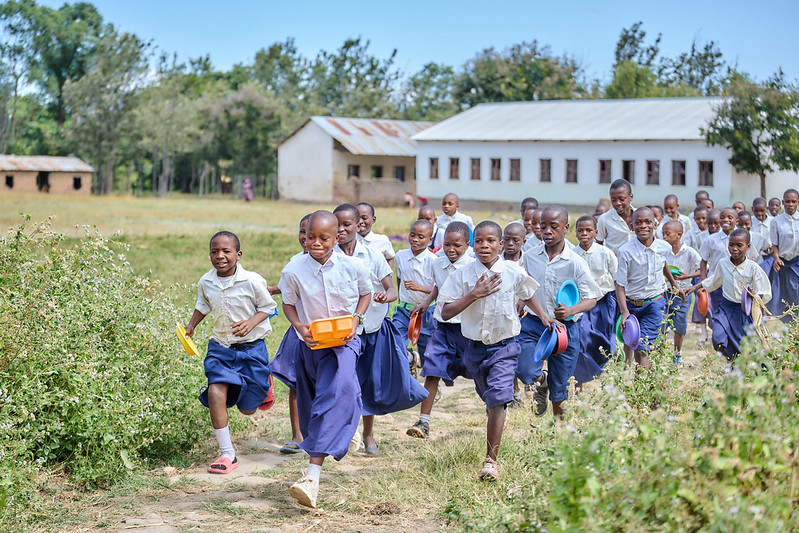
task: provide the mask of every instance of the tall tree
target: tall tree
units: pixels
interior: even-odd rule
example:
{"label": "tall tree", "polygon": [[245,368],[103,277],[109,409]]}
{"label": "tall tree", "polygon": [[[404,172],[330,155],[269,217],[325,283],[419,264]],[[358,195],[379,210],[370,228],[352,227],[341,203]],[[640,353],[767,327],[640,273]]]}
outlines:
{"label": "tall tree", "polygon": [[758,175],[760,180],[760,195],[766,197],[766,181],[768,173],[778,170],[799,171],[799,96],[796,87],[786,83],[780,71],[770,79],[760,84],[740,80],[729,87],[728,96],[718,108],[714,117],[707,128],[703,130],[707,144],[723,146],[731,151],[730,163],[740,172]]}
{"label": "tall tree", "polygon": [[453,96],[453,86],[455,78],[454,70],[450,66],[434,63],[428,63],[418,72],[409,77],[404,84],[399,104],[402,117],[408,120],[418,120],[437,121],[442,120],[457,113],[460,109]]}

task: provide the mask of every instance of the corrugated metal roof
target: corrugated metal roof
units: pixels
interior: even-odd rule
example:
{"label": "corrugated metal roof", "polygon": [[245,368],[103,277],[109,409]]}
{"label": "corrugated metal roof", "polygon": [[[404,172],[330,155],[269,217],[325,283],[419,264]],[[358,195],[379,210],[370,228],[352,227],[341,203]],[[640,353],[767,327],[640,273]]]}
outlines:
{"label": "corrugated metal roof", "polygon": [[314,116],[309,118],[353,154],[362,155],[416,156],[416,143],[412,140],[412,136],[425,130],[436,123],[431,122],[330,117]]}
{"label": "corrugated metal roof", "polygon": [[16,171],[71,172],[93,172],[95,169],[78,158],[74,157],[40,156],[28,156],[0,155],[0,171]]}
{"label": "corrugated metal roof", "polygon": [[435,125],[413,138],[418,141],[611,141],[634,140],[701,140],[700,128],[708,124],[722,98],[654,98],[650,99],[597,100],[566,100],[481,104]]}

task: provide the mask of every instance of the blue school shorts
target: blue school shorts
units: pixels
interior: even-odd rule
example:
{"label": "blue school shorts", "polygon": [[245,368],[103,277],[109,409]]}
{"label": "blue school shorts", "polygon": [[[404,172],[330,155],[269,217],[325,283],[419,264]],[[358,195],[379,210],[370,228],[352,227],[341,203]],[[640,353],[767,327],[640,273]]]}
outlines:
{"label": "blue school shorts", "polygon": [[[688,311],[691,302],[690,298],[683,299],[676,295],[669,295],[667,305],[666,318],[671,320],[675,332],[681,335],[686,335],[687,331],[687,321]],[[665,328],[666,324],[664,324],[664,332]]]}
{"label": "blue school shorts", "polygon": [[466,353],[464,360],[466,367],[473,377],[476,391],[487,407],[492,408],[510,403],[514,398],[514,375],[519,353],[519,346],[515,339],[507,339],[494,344],[486,345],[479,341],[469,340],[467,344]]}
{"label": "blue school shorts", "polygon": [[[207,354],[204,360],[204,368],[209,384],[218,383],[224,383],[228,384],[226,404],[228,408],[236,406],[242,411],[249,411],[254,410],[262,404],[269,390],[268,380],[270,373],[268,362],[268,352],[264,339],[248,343],[234,344],[227,348],[211,338],[208,345]],[[199,399],[204,406],[208,407],[207,386],[202,392]]]}

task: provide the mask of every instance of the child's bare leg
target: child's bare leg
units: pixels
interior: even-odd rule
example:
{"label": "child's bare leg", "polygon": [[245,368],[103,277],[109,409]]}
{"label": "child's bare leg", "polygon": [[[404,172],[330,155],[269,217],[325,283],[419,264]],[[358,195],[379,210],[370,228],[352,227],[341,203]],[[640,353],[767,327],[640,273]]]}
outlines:
{"label": "child's bare leg", "polygon": [[363,439],[365,447],[378,447],[374,437],[373,427],[374,425],[374,415],[362,416],[363,422]]}
{"label": "child's bare leg", "polygon": [[290,388],[289,397],[289,405],[290,419],[292,434],[292,440],[298,444],[302,442],[303,438],[300,430],[297,403],[297,399],[296,390]]}
{"label": "child's bare leg", "polygon": [[625,356],[625,360],[629,365],[633,364],[634,360],[633,359],[633,352],[626,344],[624,345],[623,346],[623,351]]}
{"label": "child's bare leg", "polygon": [[211,383],[208,388],[207,395],[211,420],[214,429],[222,429],[228,425],[228,415],[226,403],[227,399],[228,383]]}
{"label": "child's bare leg", "polygon": [[681,351],[684,339],[684,335],[675,332],[674,335],[674,344],[675,352],[680,353],[681,353]]}
{"label": "child's bare leg", "polygon": [[436,397],[439,385],[440,379],[439,377],[429,376],[425,378],[424,388],[428,391],[428,396],[421,403],[420,413],[426,415],[430,415]]}
{"label": "child's bare leg", "polygon": [[564,414],[564,410],[562,406],[563,402],[564,401],[556,402],[553,401],[552,404],[553,412],[553,416],[560,418],[562,418]]}
{"label": "child's bare leg", "polygon": [[505,405],[500,405],[489,409],[487,424],[487,455],[496,462],[497,456],[501,441],[505,420]]}
{"label": "child's bare leg", "polygon": [[634,353],[636,362],[642,367],[637,371],[645,370],[649,370],[651,366],[648,356],[648,350],[635,350]]}

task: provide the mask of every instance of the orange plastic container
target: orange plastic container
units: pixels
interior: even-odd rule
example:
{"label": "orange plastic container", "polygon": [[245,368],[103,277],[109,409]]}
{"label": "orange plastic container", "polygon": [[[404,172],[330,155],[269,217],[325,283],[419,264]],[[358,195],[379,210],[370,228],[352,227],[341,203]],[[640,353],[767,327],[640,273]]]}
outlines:
{"label": "orange plastic container", "polygon": [[310,323],[310,331],[313,339],[320,344],[311,349],[321,349],[345,345],[344,340],[352,331],[354,317],[352,315],[342,316],[316,320]]}

